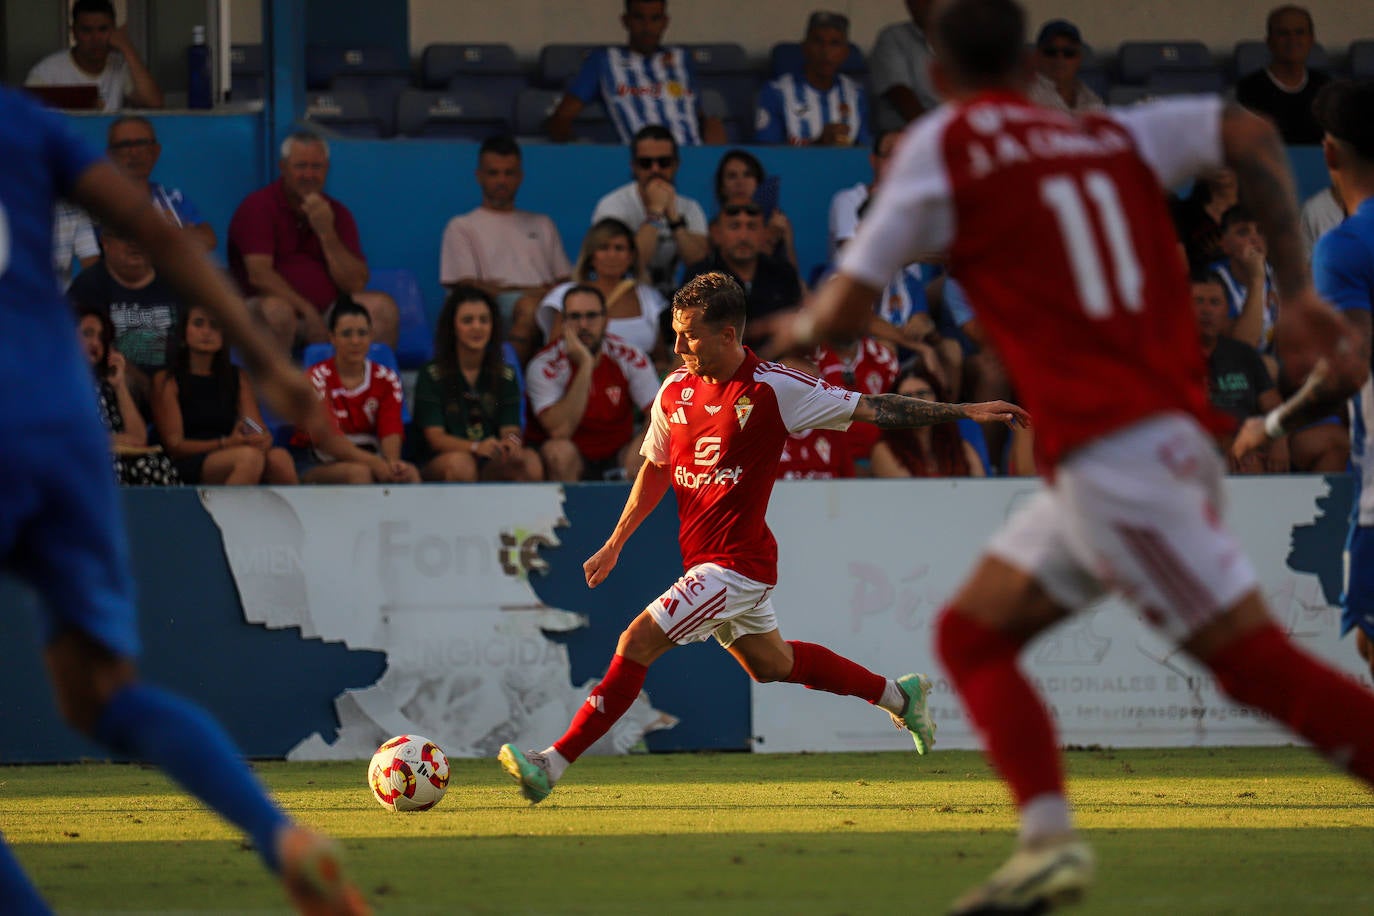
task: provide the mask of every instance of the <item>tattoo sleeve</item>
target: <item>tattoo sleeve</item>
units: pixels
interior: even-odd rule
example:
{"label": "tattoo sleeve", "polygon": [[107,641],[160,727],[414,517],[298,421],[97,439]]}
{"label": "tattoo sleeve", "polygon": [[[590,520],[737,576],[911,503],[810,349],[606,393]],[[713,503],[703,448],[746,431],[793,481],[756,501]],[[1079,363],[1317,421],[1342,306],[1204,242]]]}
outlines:
{"label": "tattoo sleeve", "polygon": [[965,417],[966,413],[961,405],[927,401],[895,394],[861,395],[861,400],[874,410],[873,423],[882,428],[908,428],[923,427],[957,420]]}
{"label": "tattoo sleeve", "polygon": [[[1237,176],[1240,197],[1253,214],[1267,243],[1268,260],[1274,268],[1276,286],[1281,297],[1292,295],[1310,284],[1310,276],[1302,241],[1296,192],[1286,153],[1276,133],[1269,133],[1253,138],[1244,147],[1228,156]],[[1223,118],[1251,117],[1233,103],[1226,108]]]}

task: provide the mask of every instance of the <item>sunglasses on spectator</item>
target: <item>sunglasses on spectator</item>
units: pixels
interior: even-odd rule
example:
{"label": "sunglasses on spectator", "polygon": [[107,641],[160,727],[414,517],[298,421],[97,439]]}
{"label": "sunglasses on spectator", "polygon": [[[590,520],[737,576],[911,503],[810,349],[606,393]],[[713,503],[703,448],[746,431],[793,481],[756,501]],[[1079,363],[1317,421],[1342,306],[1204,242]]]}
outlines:
{"label": "sunglasses on spectator", "polygon": [[155,139],[143,138],[118,141],[109,144],[107,149],[114,150],[122,150],[153,147],[157,142]]}
{"label": "sunglasses on spectator", "polygon": [[1048,46],[1040,49],[1040,52],[1047,57],[1062,57],[1068,59],[1072,59],[1078,57],[1080,53],[1080,49],[1075,47],[1053,46]]}
{"label": "sunglasses on spectator", "polygon": [[635,160],[637,166],[644,171],[656,166],[661,169],[666,169],[672,167],[676,162],[675,156],[661,156],[657,157],[639,156]]}
{"label": "sunglasses on spectator", "polygon": [[589,311],[585,312],[568,312],[564,314],[565,320],[577,322],[586,321],[594,321],[602,318],[604,313],[600,311]]}
{"label": "sunglasses on spectator", "polygon": [[757,216],[761,215],[761,210],[755,203],[743,203],[739,204],[731,204],[727,205],[722,209],[725,216],[737,216],[743,214],[753,216]]}

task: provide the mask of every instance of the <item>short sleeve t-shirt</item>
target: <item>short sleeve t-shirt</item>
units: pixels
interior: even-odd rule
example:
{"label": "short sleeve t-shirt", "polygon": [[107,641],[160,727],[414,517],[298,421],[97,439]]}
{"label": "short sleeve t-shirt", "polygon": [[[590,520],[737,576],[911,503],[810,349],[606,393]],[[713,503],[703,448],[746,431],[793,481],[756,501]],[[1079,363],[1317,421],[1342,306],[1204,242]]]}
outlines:
{"label": "short sleeve t-shirt", "polygon": [[[573,443],[584,457],[592,461],[600,461],[612,457],[634,437],[634,410],[647,410],[659,387],[659,379],[648,357],[640,350],[607,333],[603,341],[601,355],[594,366],[586,410],[572,437]],[[562,398],[572,380],[573,368],[563,340],[541,350],[531,362],[526,371],[527,391],[531,407],[537,416]]]}
{"label": "short sleeve t-shirt", "polygon": [[180,301],[174,291],[158,276],[143,288],[133,289],[125,286],[112,276],[102,260],[82,272],[73,280],[67,295],[77,306],[98,309],[109,316],[114,332],[114,346],[133,364],[150,373],[166,366],[170,357],[173,333],[180,313]]}
{"label": "short sleeve t-shirt", "polygon": [[403,392],[400,378],[389,368],[369,360],[365,361],[362,383],[351,389],[345,387],[339,374],[335,359],[331,357],[309,368],[307,376],[333,420],[336,429],[357,446],[379,452],[382,440],[390,436],[403,434],[402,408]]}
{"label": "short sleeve t-shirt", "polygon": [[[292,210],[288,202],[282,181],[278,180],[248,195],[235,212],[230,222],[228,251],[230,268],[236,278],[247,290],[248,278],[244,258],[249,255],[270,255],[274,268],[293,289],[323,313],[335,302],[341,292],[329,274],[321,242],[304,216]],[[326,196],[334,214],[335,230],[343,246],[356,257],[363,258],[358,229],[352,214],[343,204]]]}
{"label": "short sleeve t-shirt", "polygon": [[461,372],[444,374],[436,363],[430,362],[421,367],[416,382],[413,421],[417,428],[436,427],[453,436],[475,442],[496,436],[502,427],[519,427],[520,393],[513,367],[503,363],[496,387],[469,387]]}

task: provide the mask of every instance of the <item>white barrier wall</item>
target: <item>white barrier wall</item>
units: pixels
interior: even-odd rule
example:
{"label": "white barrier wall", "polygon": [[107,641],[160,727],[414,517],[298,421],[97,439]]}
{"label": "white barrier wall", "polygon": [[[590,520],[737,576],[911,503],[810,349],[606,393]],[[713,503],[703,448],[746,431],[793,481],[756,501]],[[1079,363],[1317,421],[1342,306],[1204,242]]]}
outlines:
{"label": "white barrier wall", "polygon": [[[768,520],[780,543],[780,581],[774,594],[783,637],[823,643],[890,677],[914,670],[929,673],[936,683],[932,706],[940,748],[977,748],[971,727],[932,653],[933,618],[970,568],[985,540],[1038,484],[1029,480],[910,481],[791,482],[778,485]],[[1219,695],[1212,680],[1160,639],[1124,605],[1113,599],[1028,646],[1022,662],[1048,698],[1064,744],[1130,746],[1266,745],[1293,740],[1263,718]],[[1254,564],[1277,620],[1305,647],[1370,683],[1351,640],[1338,640],[1339,610],[1326,604],[1317,576],[1287,566],[1300,527],[1313,525],[1328,487],[1323,477],[1230,479],[1228,519]],[[759,752],[909,749],[907,734],[894,730],[886,714],[855,700],[783,685],[753,685],[753,727]],[[1322,520],[1339,528],[1345,518]]]}

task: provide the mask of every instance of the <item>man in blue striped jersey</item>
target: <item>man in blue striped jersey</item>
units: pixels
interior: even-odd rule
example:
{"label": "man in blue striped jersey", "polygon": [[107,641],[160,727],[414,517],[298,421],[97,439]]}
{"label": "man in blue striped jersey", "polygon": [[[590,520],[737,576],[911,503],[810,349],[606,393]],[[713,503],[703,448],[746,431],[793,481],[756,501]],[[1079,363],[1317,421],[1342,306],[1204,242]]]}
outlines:
{"label": "man in blue striped jersey", "polygon": [[849,20],[839,13],[819,11],[811,13],[802,45],[803,73],[784,73],[763,87],[758,99],[755,140],[760,143],[789,143],[793,145],[845,146],[867,144],[870,138],[867,94],[861,83],[839,72],[849,53]]}
{"label": "man in blue striped jersey", "polygon": [[629,144],[637,132],[646,125],[658,124],[668,128],[679,145],[723,144],[728,141],[721,119],[702,113],[693,69],[686,48],[664,46],[661,39],[669,23],[665,0],[625,0],[625,11],[620,20],[628,33],[627,47],[603,47],[590,53],[545,126],[551,139],[562,142],[573,138],[573,121],[585,106],[601,98],[624,143]]}

